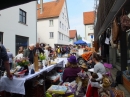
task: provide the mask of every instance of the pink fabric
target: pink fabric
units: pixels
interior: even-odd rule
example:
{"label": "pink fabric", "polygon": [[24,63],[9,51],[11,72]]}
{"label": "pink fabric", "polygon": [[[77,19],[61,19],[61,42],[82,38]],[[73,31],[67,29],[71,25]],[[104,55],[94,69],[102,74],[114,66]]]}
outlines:
{"label": "pink fabric", "polygon": [[112,68],[112,64],[104,63],[104,67],[111,69]]}

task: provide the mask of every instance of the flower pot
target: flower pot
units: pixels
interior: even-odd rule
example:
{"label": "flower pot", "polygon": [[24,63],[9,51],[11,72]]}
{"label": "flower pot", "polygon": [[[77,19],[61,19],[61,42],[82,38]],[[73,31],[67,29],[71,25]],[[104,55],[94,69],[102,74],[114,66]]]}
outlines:
{"label": "flower pot", "polygon": [[24,70],[28,70],[25,72],[25,75],[28,75],[29,74],[29,70],[28,65],[25,65],[24,68]]}

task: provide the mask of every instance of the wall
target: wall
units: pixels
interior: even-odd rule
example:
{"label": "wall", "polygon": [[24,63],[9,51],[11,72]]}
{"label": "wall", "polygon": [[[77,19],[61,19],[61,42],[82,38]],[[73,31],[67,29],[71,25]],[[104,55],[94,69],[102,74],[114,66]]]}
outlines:
{"label": "wall", "polygon": [[70,42],[68,43],[73,44],[75,44],[73,43],[77,41],[76,37],[72,39],[70,37]]}
{"label": "wall", "polygon": [[[58,22],[58,18],[49,18],[51,19],[46,19],[38,20],[37,25],[37,35],[39,39],[40,37],[40,42],[46,43],[53,47],[54,47],[54,44],[57,43],[58,35],[58,25],[59,27]],[[54,37],[52,38],[50,38],[50,32],[53,32],[54,33]],[[49,24],[50,20],[53,20],[53,26],[50,26]]]}
{"label": "wall", "polygon": [[[93,25],[85,25],[85,39],[91,43],[92,46],[92,42],[91,35],[88,35],[88,33],[94,33]],[[94,42],[94,38],[93,36],[93,40]]]}
{"label": "wall", "polygon": [[[58,30],[60,34],[61,32],[64,37],[63,40],[61,39],[59,33],[58,36],[59,37],[57,43],[61,44],[65,44],[68,45],[69,43],[69,20],[68,13],[67,6],[66,2],[65,2],[61,11],[59,18],[59,26]],[[64,25],[62,28],[62,23]],[[60,24],[61,21],[61,26]],[[64,16],[63,14],[64,12]]]}
{"label": "wall", "polygon": [[[15,56],[15,35],[17,35],[29,37],[29,43],[34,43],[35,45],[36,41],[36,1],[35,1],[21,5],[13,7],[6,9],[0,11],[1,16],[0,17],[0,32],[3,32],[3,44],[4,44],[6,48],[10,49],[10,50]],[[21,9],[27,12],[27,20],[26,25],[19,23],[19,9]]]}

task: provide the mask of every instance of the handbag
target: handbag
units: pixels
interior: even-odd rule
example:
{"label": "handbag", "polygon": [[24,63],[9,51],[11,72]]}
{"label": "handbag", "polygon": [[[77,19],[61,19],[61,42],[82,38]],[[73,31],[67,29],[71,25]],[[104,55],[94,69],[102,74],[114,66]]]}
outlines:
{"label": "handbag", "polygon": [[112,38],[112,32],[110,38],[110,43],[112,48],[117,48],[117,44],[114,44]]}
{"label": "handbag", "polygon": [[120,17],[121,27],[122,31],[125,31],[130,28],[130,19],[125,13],[124,9],[122,9],[122,16]]}
{"label": "handbag", "polygon": [[117,44],[118,43],[119,31],[119,26],[117,20],[117,18],[115,18],[112,25],[112,40],[114,44]]}

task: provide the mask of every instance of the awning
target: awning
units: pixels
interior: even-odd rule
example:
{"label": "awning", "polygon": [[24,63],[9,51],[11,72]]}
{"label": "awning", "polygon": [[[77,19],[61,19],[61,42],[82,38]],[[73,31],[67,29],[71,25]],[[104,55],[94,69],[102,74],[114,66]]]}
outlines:
{"label": "awning", "polygon": [[100,30],[101,31],[95,31],[95,33],[98,32],[98,34],[99,35],[95,36],[95,40],[98,40],[98,38],[107,28],[113,20],[114,19],[116,15],[125,3],[127,0],[116,0],[114,4],[113,5],[113,6],[110,11],[105,20]]}
{"label": "awning", "polygon": [[81,45],[88,44],[82,40],[77,40],[79,41],[74,42],[74,44],[79,45],[77,44]]}
{"label": "awning", "polygon": [[0,10],[4,9],[15,6],[27,3],[33,1],[38,1],[36,0],[0,0]]}

